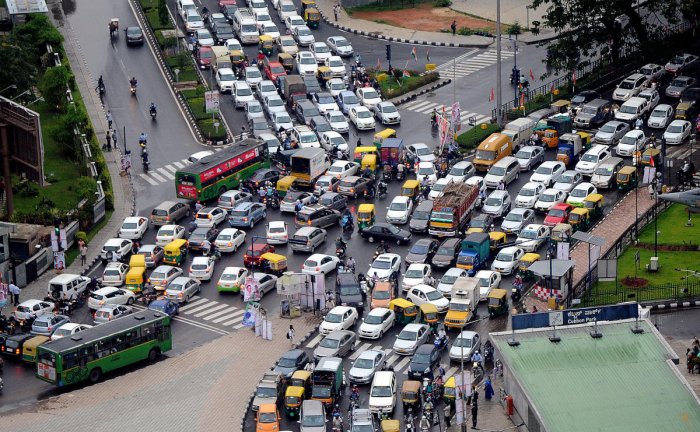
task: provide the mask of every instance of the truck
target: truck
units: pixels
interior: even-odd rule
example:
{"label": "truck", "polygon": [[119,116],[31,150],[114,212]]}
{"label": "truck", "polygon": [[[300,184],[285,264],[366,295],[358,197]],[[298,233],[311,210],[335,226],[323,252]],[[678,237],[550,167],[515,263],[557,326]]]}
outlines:
{"label": "truck", "polygon": [[470,233],[461,243],[461,249],[457,259],[457,267],[462,268],[467,270],[469,276],[474,276],[478,270],[485,267],[491,253],[490,244],[490,238],[489,234],[485,232],[479,233]]}
{"label": "truck", "polygon": [[252,411],[257,412],[261,404],[273,404],[278,405],[282,400],[284,394],[285,384],[284,376],[281,373],[272,371],[268,371],[263,376],[256,389],[255,395],[252,404]]}
{"label": "truck", "polygon": [[307,91],[306,86],[302,77],[298,75],[288,75],[277,78],[280,80],[280,87],[282,90],[282,97],[289,100],[294,95],[303,95],[304,98],[306,98]]}
{"label": "truck", "polygon": [[478,292],[479,280],[473,277],[462,277],[457,278],[452,288],[451,297],[448,311],[444,320],[444,325],[449,328],[457,329],[461,329],[474,318],[478,304]]}
{"label": "truck", "polygon": [[324,150],[320,148],[311,147],[299,150],[291,156],[291,170],[290,175],[296,177],[298,183],[309,186],[313,185],[319,177],[323,175],[330,167],[331,163],[329,157]]}
{"label": "truck", "polygon": [[343,363],[341,358],[337,357],[325,357],[320,359],[317,365],[312,372],[312,386],[311,399],[321,401],[329,412],[336,402],[342,395],[343,373]]}
{"label": "truck", "polygon": [[535,125],[535,121],[529,118],[518,118],[505,125],[504,129],[500,132],[510,137],[515,152],[523,144],[527,143]]}
{"label": "truck", "polygon": [[583,132],[575,132],[571,133],[565,133],[559,137],[557,151],[557,160],[563,162],[567,167],[574,166],[578,161],[581,155],[586,149],[590,147],[590,134]]}
{"label": "truck", "polygon": [[557,148],[559,137],[564,134],[572,132],[572,121],[571,117],[565,114],[557,114],[545,120],[541,120],[535,129],[540,136],[543,143],[549,148]]}
{"label": "truck", "polygon": [[445,236],[454,237],[465,227],[469,220],[478,195],[478,188],[472,185],[460,182],[452,182],[447,185],[443,191],[443,194],[434,200],[429,225],[429,234],[441,237]]}

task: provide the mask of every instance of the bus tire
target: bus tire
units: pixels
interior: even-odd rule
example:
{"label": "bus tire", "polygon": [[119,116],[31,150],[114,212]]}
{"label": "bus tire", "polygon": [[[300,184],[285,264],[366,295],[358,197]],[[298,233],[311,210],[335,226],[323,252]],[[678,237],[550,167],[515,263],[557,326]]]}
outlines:
{"label": "bus tire", "polygon": [[100,368],[95,368],[90,371],[88,378],[89,380],[92,384],[99,382],[102,376],[102,372]]}
{"label": "bus tire", "polygon": [[155,362],[158,358],[160,355],[160,350],[157,348],[153,348],[149,351],[148,360],[151,362]]}

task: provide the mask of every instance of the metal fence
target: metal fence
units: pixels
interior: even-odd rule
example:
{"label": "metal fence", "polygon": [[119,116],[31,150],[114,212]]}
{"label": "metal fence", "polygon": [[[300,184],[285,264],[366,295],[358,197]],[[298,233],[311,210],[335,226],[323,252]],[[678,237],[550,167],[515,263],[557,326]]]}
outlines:
{"label": "metal fence", "polygon": [[666,300],[675,301],[688,301],[700,297],[700,282],[696,281],[691,281],[679,283],[671,283],[660,285],[653,285],[637,288],[618,285],[614,292],[596,293],[589,293],[582,299],[581,306],[594,306],[633,301],[642,303],[646,302]]}

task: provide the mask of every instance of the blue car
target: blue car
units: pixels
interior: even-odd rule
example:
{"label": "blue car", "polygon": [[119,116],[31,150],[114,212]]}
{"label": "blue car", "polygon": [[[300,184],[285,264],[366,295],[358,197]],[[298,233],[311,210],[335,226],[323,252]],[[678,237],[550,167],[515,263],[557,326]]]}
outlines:
{"label": "blue car", "polygon": [[266,218],[266,207],[260,203],[243,202],[236,205],[230,212],[229,221],[230,226],[236,228],[243,228],[248,227],[252,229],[257,222]]}
{"label": "blue car", "polygon": [[148,309],[158,311],[166,314],[172,317],[179,313],[179,304],[168,299],[163,299],[161,300],[157,300],[153,301],[149,304]]}
{"label": "blue car", "polygon": [[342,91],[337,97],[339,107],[342,112],[347,115],[350,109],[354,107],[359,107],[360,105],[358,100],[356,96],[353,92],[349,91]]}

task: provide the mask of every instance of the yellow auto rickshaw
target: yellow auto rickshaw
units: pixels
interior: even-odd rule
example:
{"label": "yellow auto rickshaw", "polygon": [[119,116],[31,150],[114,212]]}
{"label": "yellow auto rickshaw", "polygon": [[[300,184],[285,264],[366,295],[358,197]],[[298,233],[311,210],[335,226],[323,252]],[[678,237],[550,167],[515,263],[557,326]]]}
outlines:
{"label": "yellow auto rickshaw", "polygon": [[283,177],[278,180],[276,184],[276,188],[278,195],[281,199],[285,197],[288,191],[292,188],[294,184],[297,179],[297,177],[290,175],[286,175],[288,176]]}
{"label": "yellow auto rickshaw", "polygon": [[390,302],[389,307],[390,310],[394,311],[397,323],[402,324],[406,324],[414,322],[417,316],[417,308],[415,304],[408,300],[403,298],[396,298]]}
{"label": "yellow auto rickshaw", "polygon": [[285,69],[287,72],[291,72],[294,68],[294,60],[292,55],[288,53],[279,53],[277,57],[277,61],[281,64],[282,64]]}
{"label": "yellow auto rickshaw", "polygon": [[317,70],[317,78],[321,81],[325,82],[333,78],[334,78],[333,73],[333,72],[330,67],[326,66],[319,66]]}
{"label": "yellow auto rickshaw", "polygon": [[31,363],[36,363],[37,359],[37,352],[38,346],[47,342],[51,340],[49,337],[41,335],[37,335],[26,340],[23,345],[22,352],[22,360]]}
{"label": "yellow auto rickshaw", "polygon": [[400,429],[400,421],[395,419],[386,419],[381,421],[381,432],[401,432]]}
{"label": "yellow auto rickshaw", "polygon": [[274,44],[272,36],[263,34],[259,36],[259,45],[258,49],[265,55],[269,57],[273,54],[274,48]]}
{"label": "yellow auto rickshaw", "polygon": [[571,104],[571,100],[560,99],[550,104],[550,108],[556,112],[554,113],[565,113],[567,112],[568,108]]}
{"label": "yellow auto rickshaw", "polygon": [[359,146],[361,147],[356,147],[353,154],[353,158],[354,162],[361,163],[363,157],[367,154],[373,154],[378,155],[378,150],[376,146]]}
{"label": "yellow auto rickshaw", "polygon": [[490,248],[492,253],[505,246],[507,240],[506,233],[498,231],[489,232],[490,242]]}
{"label": "yellow auto rickshaw", "polygon": [[357,219],[358,229],[364,229],[375,224],[375,204],[361,204],[358,208]]}
{"label": "yellow auto rickshaw", "polygon": [[138,267],[146,268],[145,255],[141,254],[133,254],[130,256],[129,265],[129,269],[133,268]]}
{"label": "yellow auto rickshaw", "polygon": [[408,408],[412,407],[415,413],[420,408],[421,394],[421,382],[414,380],[405,380],[402,385],[401,396],[403,407],[403,411],[407,413]]}
{"label": "yellow auto rickshaw", "polygon": [[541,257],[538,253],[526,253],[519,261],[518,269],[518,273],[524,281],[533,279],[534,275],[532,273],[529,268],[534,262],[538,261]]}
{"label": "yellow auto rickshaw", "polygon": [[319,11],[316,7],[315,0],[302,0],[302,5],[303,15],[302,17],[307,24],[310,29],[318,29],[319,27],[321,17]]}
{"label": "yellow auto rickshaw", "polygon": [[312,376],[311,372],[304,370],[296,370],[292,375],[289,385],[292,386],[301,387],[305,388],[307,392],[311,390],[312,384],[311,378]]}
{"label": "yellow auto rickshaw", "polygon": [[448,404],[453,407],[455,406],[457,395],[456,380],[454,376],[450,376],[445,383],[443,389],[443,399],[445,404]]}
{"label": "yellow auto rickshaw", "polygon": [[569,225],[571,225],[574,232],[579,231],[587,231],[589,228],[591,223],[589,211],[587,208],[582,207],[578,207],[573,209],[569,215],[568,221]]}
{"label": "yellow auto rickshaw", "polygon": [[416,180],[406,180],[401,188],[401,196],[406,196],[412,199],[416,199],[420,193],[420,183]]}
{"label": "yellow auto rickshaw", "polygon": [[287,269],[287,260],[286,256],[274,253],[268,252],[260,255],[260,267],[262,272],[267,273],[274,274],[280,277]]}
{"label": "yellow auto rickshaw", "polygon": [[384,140],[388,138],[396,138],[397,134],[395,130],[390,128],[387,128],[375,134],[373,140],[373,144],[380,149]]}
{"label": "yellow auto rickshaw", "polygon": [[694,102],[680,102],[676,107],[675,114],[674,118],[684,120],[694,120],[690,117],[692,116],[692,112],[694,108]]}
{"label": "yellow auto rickshaw", "polygon": [[[657,148],[648,148],[643,152],[641,160],[643,166],[649,166],[660,167],[661,159],[660,161],[661,155],[661,150]],[[653,163],[651,162],[653,158]]]}
{"label": "yellow auto rickshaw", "polygon": [[559,223],[552,229],[551,236],[552,241],[556,243],[561,242],[571,242],[571,237],[573,233],[573,229],[570,224],[564,223]]}
{"label": "yellow auto rickshaw", "polygon": [[372,173],[376,173],[377,163],[377,158],[378,160],[377,154],[366,154],[362,157],[360,171],[363,172],[368,168]]}
{"label": "yellow auto rickshaw", "polygon": [[420,306],[421,317],[420,315],[420,322],[428,325],[432,327],[437,325],[439,320],[437,307],[434,304],[426,303]]}
{"label": "yellow auto rickshaw", "polygon": [[590,194],[583,200],[583,208],[588,209],[589,213],[590,219],[593,220],[597,219],[603,216],[604,197],[600,194]]}
{"label": "yellow auto rickshaw", "polygon": [[301,4],[302,12],[304,12],[307,8],[311,7],[316,8],[316,1],[314,0],[302,0]]}
{"label": "yellow auto rickshaw", "polygon": [[616,182],[618,190],[622,191],[626,191],[631,190],[637,187],[637,172],[636,167],[632,166],[623,166],[618,172],[616,176]]}
{"label": "yellow auto rickshaw", "polygon": [[488,306],[489,317],[492,318],[508,313],[508,307],[507,294],[506,290],[502,289],[492,289],[487,298]]}
{"label": "yellow auto rickshaw", "polygon": [[164,254],[163,263],[170,265],[179,266],[184,260],[187,255],[188,251],[188,244],[187,240],[183,239],[176,239],[167,244],[164,248]]}
{"label": "yellow auto rickshaw", "polygon": [[305,387],[289,386],[285,392],[284,407],[286,416],[291,419],[295,419],[299,417],[301,405],[305,397]]}
{"label": "yellow auto rickshaw", "polygon": [[146,271],[145,267],[131,267],[127,273],[125,279],[125,284],[127,289],[137,294],[141,293],[145,287],[146,279]]}
{"label": "yellow auto rickshaw", "polygon": [[229,54],[234,69],[241,66],[245,60],[245,55],[243,51],[239,50],[232,50]]}

